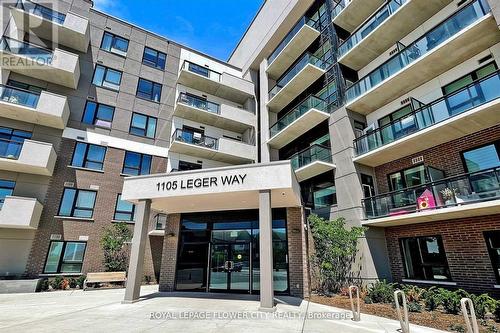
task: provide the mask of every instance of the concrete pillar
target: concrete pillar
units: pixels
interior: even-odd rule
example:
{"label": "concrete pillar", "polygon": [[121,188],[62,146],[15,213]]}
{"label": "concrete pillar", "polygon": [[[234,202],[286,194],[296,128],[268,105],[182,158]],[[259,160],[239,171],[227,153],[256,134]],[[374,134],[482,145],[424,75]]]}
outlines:
{"label": "concrete pillar", "polygon": [[271,198],[271,190],[264,190],[259,192],[259,247],[260,269],[260,305],[259,310],[268,312],[275,311],[274,302],[273,277],[273,260],[272,237],[272,221]]}
{"label": "concrete pillar", "polygon": [[129,266],[125,295],[123,303],[132,303],[138,301],[140,296],[140,290],[143,274],[144,258],[147,239],[151,204],[151,200],[148,199],[140,201],[136,208],[136,219],[134,227],[133,243],[132,243]]}
{"label": "concrete pillar", "polygon": [[260,63],[259,72],[259,106],[260,122],[259,126],[260,136],[260,162],[265,163],[270,162],[270,150],[267,142],[269,138],[269,126],[270,128],[269,112],[267,107],[268,95],[268,79],[266,70],[267,68],[267,59],[265,59]]}

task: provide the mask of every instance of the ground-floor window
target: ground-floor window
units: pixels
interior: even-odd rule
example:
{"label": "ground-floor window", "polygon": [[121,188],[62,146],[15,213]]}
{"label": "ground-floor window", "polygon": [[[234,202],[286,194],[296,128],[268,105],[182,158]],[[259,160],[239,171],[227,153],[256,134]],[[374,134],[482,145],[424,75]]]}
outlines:
{"label": "ground-floor window", "polygon": [[422,280],[450,280],[451,277],[441,236],[426,236],[422,237],[417,237],[400,239],[400,243],[405,270],[406,278]]}
{"label": "ground-floor window", "polygon": [[50,244],[45,266],[44,273],[81,273],[86,246],[86,242],[52,241]]}
{"label": "ground-floor window", "polygon": [[500,282],[500,231],[490,231],[484,233],[485,238],[487,246],[490,256],[492,264],[496,277],[497,281]]}
{"label": "ground-floor window", "polygon": [[[257,210],[185,214],[181,215],[181,225],[176,276],[176,290],[195,290],[217,292],[256,292],[260,289],[259,250],[259,223]],[[288,292],[288,251],[286,221],[286,209],[273,209],[273,264],[274,288],[275,292]]]}

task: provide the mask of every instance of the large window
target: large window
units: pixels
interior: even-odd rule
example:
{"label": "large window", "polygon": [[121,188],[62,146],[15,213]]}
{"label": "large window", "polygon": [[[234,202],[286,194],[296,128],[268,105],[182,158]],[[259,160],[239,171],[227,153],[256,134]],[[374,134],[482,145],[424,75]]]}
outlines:
{"label": "large window", "polygon": [[150,173],[151,164],[152,156],[150,155],[142,154],[134,152],[126,151],[125,154],[124,164],[122,173],[128,175],[146,175]]}
{"label": "large window", "polygon": [[500,140],[498,142],[479,147],[466,151],[462,153],[463,159],[465,166],[466,172],[475,172],[483,170],[500,166]]}
{"label": "large window", "polygon": [[144,48],[143,61],[142,59],[143,64],[156,68],[163,70],[165,69],[166,62],[166,58],[167,58],[166,54],[147,47]]}
{"label": "large window", "polygon": [[156,118],[136,113],[133,113],[132,116],[130,128],[130,133],[135,135],[153,138],[155,137],[156,128],[157,120]]}
{"label": "large window", "polygon": [[4,180],[0,180],[0,209],[1,209],[4,203],[6,196],[8,196],[12,195],[15,185],[15,181]]}
{"label": "large window", "polygon": [[441,236],[426,236],[424,237],[420,237],[400,239],[400,243],[405,270],[405,275],[407,279],[430,280],[450,280],[451,277]]}
{"label": "large window", "polygon": [[136,94],[138,97],[153,101],[159,103],[161,98],[162,85],[145,79],[140,78],[138,83],[137,92]]}
{"label": "large window", "polygon": [[486,243],[493,267],[497,281],[500,282],[500,231],[490,231],[484,233]]}
{"label": "large window", "polygon": [[444,95],[447,95],[459,90],[477,80],[485,77],[495,72],[497,68],[496,67],[496,63],[492,62],[452,82],[444,86],[442,89]]}
{"label": "large window", "polygon": [[129,202],[125,201],[121,199],[121,194],[118,194],[117,199],[114,216],[114,220],[121,221],[133,221],[134,219],[135,205]]}
{"label": "large window", "polygon": [[81,273],[86,246],[86,242],[78,242],[52,241],[50,244],[49,250],[46,261],[44,272],[48,274],[53,273],[55,274],[60,273]]}
{"label": "large window", "polygon": [[32,135],[30,132],[4,127],[0,127],[0,157],[16,159],[19,157],[22,147],[23,143],[25,139],[30,139]]}
{"label": "large window", "polygon": [[92,169],[98,170],[102,170],[103,168],[106,151],[106,147],[85,143],[81,142],[77,142],[74,151],[71,165],[73,166]]}
{"label": "large window", "polygon": [[93,214],[96,196],[96,192],[87,190],[81,190],[73,188],[65,188],[63,194],[59,210],[59,216],[75,217],[82,218],[92,218]]}
{"label": "large window", "polygon": [[88,101],[86,104],[82,120],[83,123],[104,127],[111,128],[114,112],[115,108],[111,106]]}
{"label": "large window", "polygon": [[122,72],[106,67],[97,64],[94,74],[92,82],[96,86],[108,88],[114,90],[119,90],[120,84],[121,82]]}
{"label": "large window", "polygon": [[126,56],[128,50],[128,46],[129,42],[127,39],[117,36],[108,32],[105,32],[102,39],[101,48],[102,49],[121,56]]}

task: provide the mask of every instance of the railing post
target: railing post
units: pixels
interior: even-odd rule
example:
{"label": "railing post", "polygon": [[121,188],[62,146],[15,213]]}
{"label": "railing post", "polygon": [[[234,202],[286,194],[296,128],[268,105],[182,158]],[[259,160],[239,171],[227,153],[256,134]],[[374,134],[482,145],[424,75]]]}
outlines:
{"label": "railing post", "polygon": [[[360,304],[359,287],[353,285],[349,287],[349,294],[353,316],[352,320],[355,321],[360,321]],[[353,290],[357,291],[356,292],[356,308],[354,304],[353,294]]]}
{"label": "railing post", "polygon": [[[479,333],[479,330],[478,326],[475,312],[472,300],[469,298],[462,298],[460,302],[461,304],[461,308],[462,314],[464,318],[467,330],[467,333]],[[469,312],[470,310],[470,314],[469,316]]]}
{"label": "railing post", "polygon": [[[408,316],[408,311],[406,298],[405,293],[401,290],[396,290],[394,293],[395,303],[396,307],[396,311],[400,322],[402,333],[408,333],[410,332]],[[401,295],[402,301],[402,308],[399,302],[399,295]]]}

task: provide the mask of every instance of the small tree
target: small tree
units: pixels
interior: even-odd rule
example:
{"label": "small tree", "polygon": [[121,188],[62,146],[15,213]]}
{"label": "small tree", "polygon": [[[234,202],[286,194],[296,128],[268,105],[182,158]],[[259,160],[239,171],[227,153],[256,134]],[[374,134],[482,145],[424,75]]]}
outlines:
{"label": "small tree", "polygon": [[318,275],[318,291],[322,293],[339,292],[342,287],[346,287],[353,282],[352,267],[356,259],[358,239],[364,235],[366,228],[353,226],[354,227],[346,228],[345,218],[339,218],[335,220],[328,221],[312,213],[308,219],[310,225],[315,249],[315,253],[312,257],[312,263]]}
{"label": "small tree", "polygon": [[126,243],[131,241],[132,237],[132,233],[126,223],[120,222],[122,223],[115,223],[104,230],[104,233],[101,239],[101,244],[104,254],[104,264],[106,271],[126,271],[128,262],[128,252],[125,246]]}

